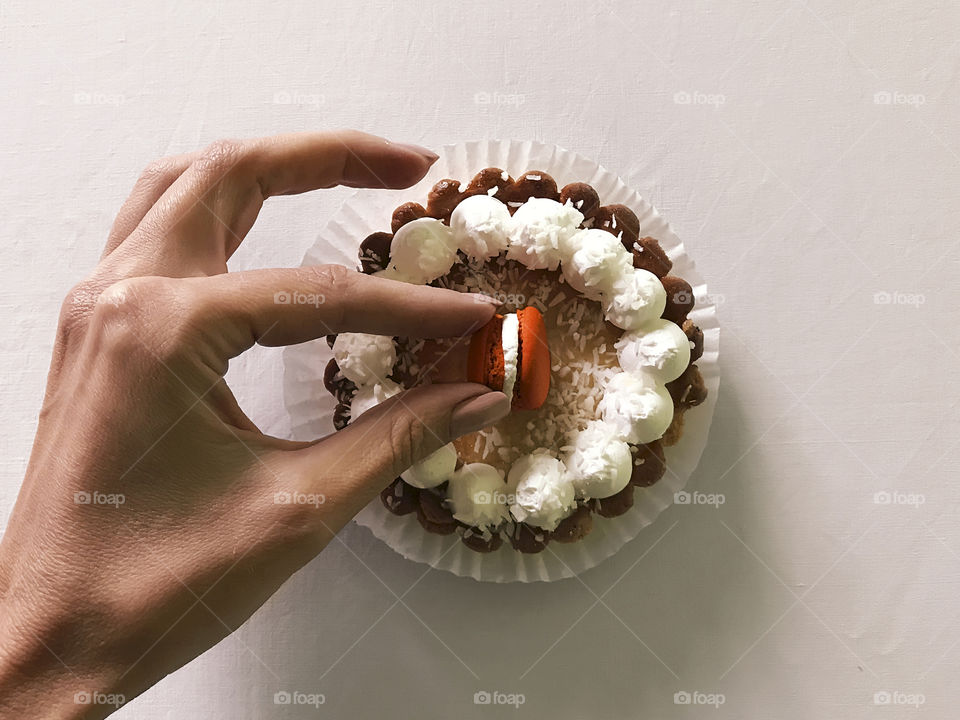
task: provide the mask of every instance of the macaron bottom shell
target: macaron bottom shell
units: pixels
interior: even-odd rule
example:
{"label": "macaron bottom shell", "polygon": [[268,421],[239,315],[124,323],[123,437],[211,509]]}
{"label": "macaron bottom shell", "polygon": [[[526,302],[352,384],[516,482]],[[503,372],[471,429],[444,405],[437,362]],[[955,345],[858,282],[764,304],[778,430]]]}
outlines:
{"label": "macaron bottom shell", "polygon": [[486,385],[494,390],[503,390],[505,375],[504,356],[501,337],[504,315],[496,313],[492,319],[471,337],[467,360],[467,381]]}

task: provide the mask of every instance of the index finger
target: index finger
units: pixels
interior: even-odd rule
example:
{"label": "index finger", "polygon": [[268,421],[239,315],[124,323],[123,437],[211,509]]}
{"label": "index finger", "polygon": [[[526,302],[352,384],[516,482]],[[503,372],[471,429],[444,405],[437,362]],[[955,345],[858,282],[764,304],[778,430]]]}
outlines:
{"label": "index finger", "polygon": [[391,142],[381,137],[353,130],[294,133],[254,140],[247,151],[247,170],[254,175],[264,197],[300,193],[337,186],[399,189],[408,187],[418,181],[438,156],[431,151],[415,145]]}
{"label": "index finger", "polygon": [[215,143],[199,154],[153,205],[123,245],[135,258],[150,258],[153,266],[140,269],[154,273],[179,276],[225,272],[224,265],[251,228],[266,197],[299,193],[341,185],[353,187],[398,188],[411,186],[423,176],[438,156],[415,145],[392,143],[383,138],[356,131],[294,133],[266,138]]}

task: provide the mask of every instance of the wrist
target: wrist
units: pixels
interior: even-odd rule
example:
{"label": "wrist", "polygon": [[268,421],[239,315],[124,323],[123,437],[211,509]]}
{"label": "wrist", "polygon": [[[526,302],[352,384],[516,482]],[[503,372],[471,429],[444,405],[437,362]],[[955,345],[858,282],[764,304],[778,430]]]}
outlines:
{"label": "wrist", "polygon": [[88,719],[106,717],[122,703],[124,699],[110,692],[111,683],[108,672],[96,664],[82,660],[89,648],[73,646],[81,644],[72,621],[62,622],[35,611],[31,612],[7,598],[0,600],[0,720],[11,718]]}

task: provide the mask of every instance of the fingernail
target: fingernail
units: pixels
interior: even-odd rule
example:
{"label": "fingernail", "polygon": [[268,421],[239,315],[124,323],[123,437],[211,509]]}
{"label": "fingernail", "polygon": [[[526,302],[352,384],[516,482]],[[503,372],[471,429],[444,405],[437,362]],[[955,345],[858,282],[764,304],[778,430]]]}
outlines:
{"label": "fingernail", "polygon": [[395,146],[403,148],[419,154],[427,159],[432,163],[436,161],[439,156],[432,151],[424,147],[415,144],[403,143],[393,143]]}
{"label": "fingernail", "polygon": [[511,400],[502,392],[491,391],[464,401],[457,405],[450,414],[450,435],[454,438],[479,430],[492,424],[509,414],[511,406]]}
{"label": "fingernail", "polygon": [[496,298],[492,296],[481,293],[470,293],[470,295],[476,303],[487,304],[499,307],[502,303]]}

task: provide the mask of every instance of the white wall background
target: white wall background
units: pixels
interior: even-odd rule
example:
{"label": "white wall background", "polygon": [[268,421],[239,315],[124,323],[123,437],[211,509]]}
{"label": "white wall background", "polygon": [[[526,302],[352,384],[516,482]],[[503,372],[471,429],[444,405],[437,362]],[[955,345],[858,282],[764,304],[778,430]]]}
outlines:
{"label": "white wall background", "polygon": [[[518,716],[568,718],[906,717],[913,707],[876,707],[875,693],[890,692],[893,703],[923,699],[918,715],[953,718],[960,657],[960,529],[958,524],[960,271],[959,5],[945,1],[783,0],[772,2],[418,3],[44,3],[6,0],[0,4],[0,208],[0,360],[3,370],[0,392],[0,525],[14,502],[34,434],[60,297],[95,264],[115,212],[141,169],[153,158],[202,146],[215,138],[347,125],[430,146],[483,137],[532,138],[565,146],[597,159],[651,199],[670,220],[721,302],[723,386],[709,446],[690,487],[726,496],[722,508],[674,506],[618,555],[580,578],[544,586],[483,586],[407,563],[356,526],[292,580],[237,634],[118,713],[123,718],[485,717],[515,712],[472,704],[478,689],[525,694]],[[271,200],[232,267],[295,265],[347,191]],[[284,435],[289,426],[281,401],[279,352],[259,351],[232,367],[231,378],[246,410],[268,431]],[[321,709],[274,707],[276,690],[324,693]],[[719,709],[676,705],[675,691],[723,693]],[[875,304],[875,293],[918,293],[915,304]],[[918,494],[914,505],[873,501],[883,491]]]}

